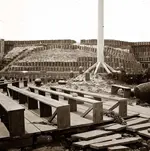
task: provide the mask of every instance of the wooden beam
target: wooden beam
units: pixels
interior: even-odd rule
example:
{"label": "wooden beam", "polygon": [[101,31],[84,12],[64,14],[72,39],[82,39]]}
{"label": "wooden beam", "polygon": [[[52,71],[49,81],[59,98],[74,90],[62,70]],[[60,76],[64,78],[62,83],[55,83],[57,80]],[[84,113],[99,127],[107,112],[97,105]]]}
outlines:
{"label": "wooden beam", "polygon": [[131,138],[126,138],[122,139],[109,141],[100,143],[91,144],[90,147],[96,149],[102,149],[110,147],[117,145],[123,145],[130,144],[134,143],[139,142],[142,140],[140,137],[129,137]]}
{"label": "wooden beam", "polygon": [[71,123],[69,122],[71,122],[70,119],[70,105],[65,105],[67,106],[62,106],[57,108],[57,123],[58,129],[62,129],[69,128]]}
{"label": "wooden beam", "polygon": [[54,113],[52,115],[48,121],[49,122],[51,123],[53,119],[54,119],[57,114],[57,108]]}
{"label": "wooden beam", "polygon": [[70,99],[68,99],[68,103],[70,106],[70,112],[76,112],[77,110],[77,101],[73,99],[68,98]]}
{"label": "wooden beam", "polygon": [[113,110],[119,106],[119,102],[118,102],[115,104],[109,109],[108,110],[112,111]]}
{"label": "wooden beam", "polygon": [[39,91],[38,90],[39,94],[45,96],[45,92],[40,90]]}
{"label": "wooden beam", "polygon": [[85,111],[81,116],[81,117],[85,117],[93,108],[93,106],[91,107],[89,107],[88,110]]}
{"label": "wooden beam", "polygon": [[101,123],[103,120],[103,102],[97,102],[99,103],[94,103],[93,106],[93,122],[96,124]]}
{"label": "wooden beam", "polygon": [[122,117],[127,117],[127,100],[123,100],[119,101],[119,115]]}
{"label": "wooden beam", "polygon": [[47,117],[52,116],[52,107],[48,105],[41,102],[40,103],[40,117]]}
{"label": "wooden beam", "polygon": [[27,96],[24,95],[20,93],[19,96],[19,104],[25,104],[27,101]]}
{"label": "wooden beam", "polygon": [[28,97],[28,101],[27,99],[28,105],[28,109],[38,109],[38,104],[37,100],[36,100],[32,98]]}

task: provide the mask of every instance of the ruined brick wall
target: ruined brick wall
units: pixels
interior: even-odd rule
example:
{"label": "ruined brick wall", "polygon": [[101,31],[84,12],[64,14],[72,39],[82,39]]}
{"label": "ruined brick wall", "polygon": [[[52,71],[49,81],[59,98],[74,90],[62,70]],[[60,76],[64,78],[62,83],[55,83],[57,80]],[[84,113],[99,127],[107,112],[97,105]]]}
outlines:
{"label": "ruined brick wall", "polygon": [[[104,42],[106,46],[117,47],[127,47],[133,44],[130,42],[121,41],[117,40],[112,40],[106,39],[108,40],[104,40]],[[80,43],[86,45],[97,45],[97,40],[96,39],[92,39],[84,40],[86,39],[82,40],[81,39]]]}
{"label": "ruined brick wall", "polygon": [[15,46],[19,46],[22,45],[20,46],[25,45],[33,45],[48,44],[72,44],[77,42],[74,40],[65,39],[63,40],[37,40],[31,41],[33,40],[27,41],[5,41],[6,46],[8,44],[9,45],[10,44]]}
{"label": "ruined brick wall", "polygon": [[28,41],[5,41],[5,51],[4,49],[5,54],[9,51],[13,49],[15,47],[31,46],[34,45],[64,45],[73,44],[77,42],[75,40],[65,39],[63,40],[38,40],[30,41],[32,40]]}
{"label": "ruined brick wall", "polygon": [[140,44],[141,45],[137,44],[132,46],[132,51],[137,61],[138,61],[142,64],[143,68],[147,68],[150,64],[150,43],[146,43],[146,45],[144,43]]}
{"label": "ruined brick wall", "polygon": [[4,39],[0,39],[0,60],[3,58],[4,54]]}

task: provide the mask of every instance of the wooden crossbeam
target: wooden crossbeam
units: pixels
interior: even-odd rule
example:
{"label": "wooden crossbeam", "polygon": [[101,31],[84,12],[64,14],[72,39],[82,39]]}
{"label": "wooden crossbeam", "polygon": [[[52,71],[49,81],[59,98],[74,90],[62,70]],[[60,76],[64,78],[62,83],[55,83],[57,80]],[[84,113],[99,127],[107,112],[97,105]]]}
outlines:
{"label": "wooden crossbeam", "polygon": [[52,122],[52,121],[55,117],[57,114],[57,108],[54,113],[52,115],[48,121],[48,122]]}
{"label": "wooden crossbeam", "polygon": [[88,110],[85,111],[81,116],[81,117],[85,117],[93,108],[93,106],[91,107],[89,107]]}
{"label": "wooden crossbeam", "polygon": [[119,106],[119,102],[118,102],[112,106],[109,110],[111,111],[118,107]]}

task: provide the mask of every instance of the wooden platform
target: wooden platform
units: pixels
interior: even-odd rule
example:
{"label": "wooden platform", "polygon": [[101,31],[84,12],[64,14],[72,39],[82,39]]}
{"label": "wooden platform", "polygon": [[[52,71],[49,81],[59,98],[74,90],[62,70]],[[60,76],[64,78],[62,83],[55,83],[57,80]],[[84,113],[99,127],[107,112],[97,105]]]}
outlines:
{"label": "wooden platform", "polygon": [[[50,132],[57,131],[57,126],[55,120],[53,122],[50,126],[50,124],[48,124],[48,118],[41,118],[39,115],[39,109],[33,110],[28,110],[26,104],[21,106],[25,107],[25,128],[26,134],[32,134],[44,132]],[[87,126],[91,126],[93,125],[92,116],[92,110],[85,118],[81,117],[81,114],[89,108],[89,105],[87,104],[78,104],[78,111],[76,112],[71,112],[71,125],[70,129],[73,128],[77,128]],[[113,122],[113,119],[104,115],[103,120],[103,124],[109,122]],[[104,108],[108,108],[114,103],[109,101],[108,103],[104,102]],[[137,114],[136,112],[129,111],[128,113],[128,117],[133,116]],[[63,102],[67,104],[67,101],[62,99],[58,100]],[[54,112],[54,109],[51,110]],[[7,137],[9,136],[5,136],[3,137]],[[107,104],[111,103],[110,104],[110,105]],[[131,124],[133,122],[132,120]],[[46,96],[49,97],[51,96]],[[139,121],[140,123],[140,118]],[[113,127],[112,128],[113,130]]]}
{"label": "wooden platform", "polygon": [[[128,110],[126,120],[127,124],[125,125],[114,123],[114,119],[103,114],[103,121],[97,125],[92,120],[93,116],[93,112],[92,110],[84,117],[81,115],[91,106],[87,103],[77,105],[77,111],[70,113],[71,121],[70,127],[62,130],[58,129],[57,124],[57,115],[54,119],[50,124],[48,121],[50,117],[40,117],[40,109],[35,109],[29,110],[27,103],[20,105],[25,108],[24,114],[25,120],[24,118],[25,124],[25,135],[19,138],[13,138],[13,140],[19,141],[21,146],[23,142],[26,139],[28,144],[32,145],[35,136],[46,134],[67,133],[71,132],[72,133],[76,133],[71,138],[83,140],[82,141],[74,143],[74,146],[81,147],[81,148],[88,147],[92,148],[97,149],[109,148],[109,150],[114,150],[116,145],[123,149],[127,150],[128,148],[124,145],[138,142],[142,139],[138,137],[131,137],[130,139],[122,138],[122,136],[119,132],[125,129],[128,131],[136,132],[138,134],[142,137],[150,138],[150,134],[146,129],[150,127],[148,121],[150,117],[150,112],[149,108],[146,109],[142,107],[138,106],[128,106]],[[4,124],[0,121],[0,146],[7,146],[8,142],[12,140],[9,133]],[[104,109],[108,109],[114,105],[117,101],[111,101],[107,99],[103,100],[103,105]],[[65,104],[68,104],[68,101],[60,97],[59,101]],[[83,131],[84,128],[88,130],[84,133],[78,133]],[[55,113],[55,108],[52,107],[52,113]],[[50,98],[49,93],[44,97]],[[118,107],[114,111],[118,113]],[[19,101],[15,100],[17,103]]]}

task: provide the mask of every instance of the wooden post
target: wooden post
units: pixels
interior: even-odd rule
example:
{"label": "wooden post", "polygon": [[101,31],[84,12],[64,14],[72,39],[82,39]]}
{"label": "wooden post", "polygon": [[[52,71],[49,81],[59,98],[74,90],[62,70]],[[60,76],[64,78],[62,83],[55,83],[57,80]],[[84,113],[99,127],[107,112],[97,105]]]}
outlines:
{"label": "wooden post", "polygon": [[38,104],[37,100],[36,100],[32,98],[28,97],[28,109],[38,109]]}
{"label": "wooden post", "polygon": [[103,103],[101,102],[97,102],[99,103],[94,103],[93,106],[93,122],[96,124],[98,124],[102,122],[103,120]]}
{"label": "wooden post", "polygon": [[13,82],[12,85],[13,86],[20,88],[19,87],[19,81],[15,81],[17,82]]}
{"label": "wooden post", "polygon": [[24,82],[24,87],[27,87],[28,85],[28,81],[26,80],[22,81]]}
{"label": "wooden post", "polygon": [[120,101],[119,102],[119,115],[122,117],[127,117],[127,100],[125,99]]}
{"label": "wooden post", "polygon": [[73,99],[68,99],[68,103],[70,106],[70,112],[76,112],[77,110],[77,101]]}
{"label": "wooden post", "polygon": [[[84,94],[82,93],[76,93],[79,95],[77,96],[84,97]],[[77,101],[77,104],[83,104],[85,103],[81,101]]]}
{"label": "wooden post", "polygon": [[3,92],[7,92],[7,85],[9,84],[4,84],[3,87]]}
{"label": "wooden post", "polygon": [[25,131],[24,116],[24,110],[18,110],[20,111],[9,112],[8,114],[9,124],[9,129],[8,127],[10,134],[10,136],[19,136],[24,135]]}
{"label": "wooden post", "polygon": [[41,102],[40,103],[40,117],[48,117],[52,116],[52,110],[51,106],[45,104]]}
{"label": "wooden post", "polygon": [[39,94],[45,96],[45,92],[40,90],[39,91],[38,90]]}
{"label": "wooden post", "polygon": [[31,93],[32,92],[35,92],[35,89],[34,88],[30,88]]}
{"label": "wooden post", "polygon": [[56,95],[51,93],[50,96],[51,94],[51,98],[59,101],[59,95]]}
{"label": "wooden post", "polygon": [[20,93],[19,96],[19,104],[25,104],[27,101],[27,96],[24,95]]}
{"label": "wooden post", "polygon": [[51,90],[56,91],[56,88],[52,88],[50,87]]}
{"label": "wooden post", "polygon": [[15,99],[19,99],[19,96],[18,92],[17,92],[13,90],[12,91],[12,97],[15,101]]}
{"label": "wooden post", "polygon": [[67,106],[62,106],[57,108],[57,123],[58,129],[63,129],[71,127],[70,126],[70,105],[65,105]]}

